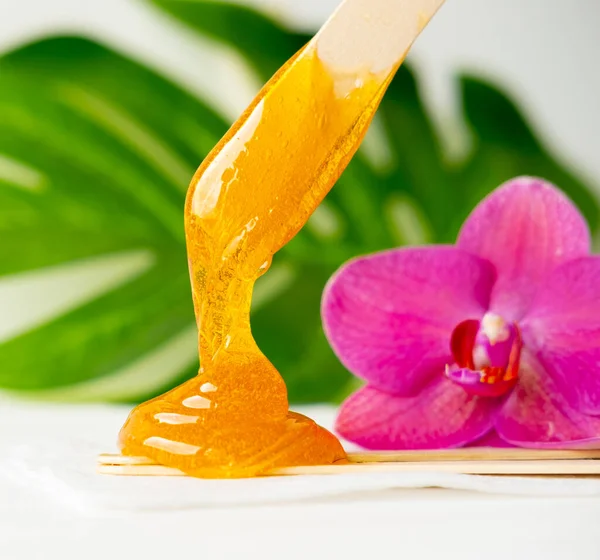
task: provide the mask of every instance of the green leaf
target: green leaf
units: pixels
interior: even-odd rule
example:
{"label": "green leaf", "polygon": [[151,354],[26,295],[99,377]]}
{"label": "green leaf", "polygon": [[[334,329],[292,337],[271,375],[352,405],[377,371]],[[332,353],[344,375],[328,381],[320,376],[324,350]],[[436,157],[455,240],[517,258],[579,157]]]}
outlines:
{"label": "green leaf", "polygon": [[263,81],[267,80],[297,51],[309,40],[310,36],[289,31],[270,18],[250,8],[240,5],[211,0],[148,0],[153,4],[175,17],[203,35],[228,44],[241,54],[257,72]]}
{"label": "green leaf", "polygon": [[[487,83],[472,77],[462,77],[460,82],[465,116],[473,134],[474,149],[469,160],[458,173],[459,184],[465,199],[465,210],[471,207],[495,187],[514,176],[523,175],[540,176],[558,185],[575,203],[587,219],[592,230],[596,230],[599,222],[599,209],[597,200],[589,187],[576,177],[546,149],[527,124],[526,120],[514,103],[504,94]],[[460,223],[466,215],[464,209],[459,217]]]}
{"label": "green leaf", "polygon": [[392,148],[394,167],[388,179],[390,190],[400,189],[406,192],[427,217],[432,225],[436,241],[452,242],[448,235],[448,218],[457,212],[458,208],[466,206],[456,188],[450,167],[444,162],[440,144],[419,95],[417,83],[411,72],[405,64],[400,69],[393,81],[381,107],[380,112],[388,139]]}
{"label": "green leaf", "polygon": [[[42,279],[85,269],[95,280],[69,304],[41,299],[46,314],[36,323],[22,316],[0,345],[0,386],[46,398],[126,401],[147,398],[193,375],[197,367],[196,338],[184,246],[183,203],[187,183],[200,162],[229,126],[210,106],[145,67],[89,40],[65,37],[41,41],[0,57],[0,235],[0,273],[11,286],[44,286]],[[393,81],[364,145],[305,228],[276,257],[272,269],[257,283],[253,303],[253,332],[259,345],[285,377],[291,402],[338,401],[357,385],[331,352],[321,328],[319,311],[322,289],[332,273],[350,257],[407,243],[450,242],[473,205],[504,180],[517,174],[537,174],[556,182],[574,199],[595,229],[598,224],[598,204],[589,189],[552,156],[530,128],[514,103],[492,86],[471,78],[460,78],[465,119],[473,135],[473,150],[462,163],[448,163],[419,93],[418,82],[406,65]],[[196,0],[148,0],[200,33],[238,52],[264,81],[301,47],[309,37],[288,30],[255,10],[221,2]],[[116,261],[123,269],[108,273]]]}
{"label": "green leaf", "polygon": [[[41,389],[50,386],[68,385],[111,374],[164,343],[195,323],[188,295],[189,279],[184,268],[177,262],[186,257],[182,250],[154,263],[150,270],[115,289],[53,320],[7,342],[1,347],[3,367],[0,371],[0,385],[13,389]],[[43,354],[32,352],[31,348],[44,348]],[[175,273],[166,274],[169,270]]]}
{"label": "green leaf", "polygon": [[[149,264],[141,273],[111,284],[58,315],[33,324],[0,344],[0,385],[14,390],[46,390],[59,387],[77,387],[124,372],[148,355],[170,345],[182,333],[195,329],[186,264],[182,212],[185,188],[195,168],[226,129],[228,124],[206,105],[154,73],[104,47],[84,39],[60,38],[41,41],[0,58],[0,178],[0,234],[0,274],[10,274],[36,271],[51,274],[82,262],[96,262],[112,255],[142,251],[149,256]],[[102,398],[130,398],[167,384],[158,371],[154,379],[144,378],[135,391],[119,389],[101,393]],[[197,360],[194,340],[189,338],[186,362],[170,373],[170,382]],[[78,398],[89,398],[90,391],[81,390]]]}
{"label": "green leaf", "polygon": [[[340,388],[348,381],[348,373],[341,365],[328,345],[322,329],[319,313],[319,301],[324,286],[329,277],[335,271],[335,266],[327,267],[318,262],[309,263],[303,262],[300,266],[286,265],[290,271],[289,287],[253,313],[252,320],[252,328],[260,347],[284,375],[289,393],[296,403],[327,401],[335,400]],[[284,259],[280,257],[276,265]]]}
{"label": "green leaf", "polygon": [[[80,38],[55,38],[28,46],[0,58],[3,88],[0,94],[0,229],[6,242],[0,245],[0,274],[39,272],[50,275],[75,266],[96,267],[111,256],[145,251],[151,262],[139,275],[120,280],[46,319],[12,335],[0,345],[0,386],[17,391],[33,391],[38,397],[77,400],[134,400],[155,394],[192,374],[197,363],[196,341],[183,236],[183,196],[194,169],[228,127],[209,107],[141,66],[104,47]],[[321,331],[316,308],[310,316],[311,342],[306,345],[315,367],[309,379],[293,360],[279,360],[282,368],[289,367],[290,397],[295,401],[326,400],[349,378],[330,350]],[[297,280],[293,286],[289,280],[277,287],[278,264],[257,285],[254,305],[260,326],[261,308],[284,289],[289,303],[296,301]],[[334,267],[330,265],[304,277],[300,288],[315,298]],[[327,388],[309,382],[324,369],[337,370]],[[267,336],[281,326],[273,321],[263,329]],[[12,282],[26,282],[27,276],[12,276]]]}

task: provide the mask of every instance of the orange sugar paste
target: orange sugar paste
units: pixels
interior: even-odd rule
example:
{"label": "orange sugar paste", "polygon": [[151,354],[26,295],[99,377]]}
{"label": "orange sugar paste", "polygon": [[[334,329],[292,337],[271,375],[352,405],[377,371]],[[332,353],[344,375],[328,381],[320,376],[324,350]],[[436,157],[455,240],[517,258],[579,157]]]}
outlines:
{"label": "orange sugar paste", "polygon": [[286,385],[276,369],[258,348],[251,333],[250,310],[254,281],[268,270],[274,254],[298,232],[338,178],[360,144],[394,71],[378,76],[334,75],[321,61],[311,43],[276,74],[202,164],[190,184],[185,206],[185,227],[194,306],[199,332],[200,371],[197,376],[176,388],[133,409],[120,433],[119,442],[123,455],[144,456],[194,476],[211,478],[252,477],[281,466],[325,464],[345,461],[346,455],[337,438],[308,418],[288,410]]}

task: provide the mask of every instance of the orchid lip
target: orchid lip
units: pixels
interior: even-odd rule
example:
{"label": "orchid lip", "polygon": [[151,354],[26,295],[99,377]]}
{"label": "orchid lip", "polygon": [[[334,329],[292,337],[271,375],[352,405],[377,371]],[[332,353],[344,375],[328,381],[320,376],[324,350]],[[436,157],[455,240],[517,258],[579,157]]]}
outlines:
{"label": "orchid lip", "polygon": [[510,391],[517,382],[522,343],[518,326],[514,323],[509,323],[495,313],[487,312],[481,320],[467,320],[457,325],[452,334],[451,341],[451,349],[456,364],[446,366],[446,376],[470,394],[485,397],[499,397]]}
{"label": "orchid lip", "polygon": [[510,391],[516,384],[518,378],[507,379],[503,377],[504,372],[501,369],[496,372],[471,370],[467,368],[459,368],[446,366],[446,376],[452,381],[461,387],[471,395],[485,397],[499,397]]}

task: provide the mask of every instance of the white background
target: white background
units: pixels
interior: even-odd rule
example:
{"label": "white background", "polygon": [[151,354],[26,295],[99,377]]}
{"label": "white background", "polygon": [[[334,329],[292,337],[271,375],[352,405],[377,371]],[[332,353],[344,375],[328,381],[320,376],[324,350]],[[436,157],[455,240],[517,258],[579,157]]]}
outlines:
{"label": "white background", "polygon": [[[4,403],[0,400],[0,559],[7,560],[421,560],[597,560],[600,556],[600,497],[528,497],[436,489],[369,491],[351,493],[334,498],[325,497],[252,506],[163,509],[133,512],[128,509],[93,507],[99,501],[123,503],[115,497],[115,484],[128,481],[85,476],[86,484],[79,483],[72,471],[93,471],[94,456],[87,451],[94,447],[111,452],[111,441],[128,411],[127,407],[83,406],[68,408],[52,405]],[[301,411],[330,427],[334,410],[315,407]],[[154,501],[169,480],[151,479],[155,492],[143,501]],[[31,457],[31,461],[18,461],[16,473],[11,464],[11,448],[18,457]],[[186,503],[186,499],[174,491],[172,503]],[[55,457],[47,455],[49,447],[60,450]],[[7,472],[22,482],[12,484]],[[101,489],[103,500],[91,499]],[[136,493],[122,490],[132,501]],[[22,437],[21,449],[11,447]],[[264,490],[273,499],[273,489]]]}

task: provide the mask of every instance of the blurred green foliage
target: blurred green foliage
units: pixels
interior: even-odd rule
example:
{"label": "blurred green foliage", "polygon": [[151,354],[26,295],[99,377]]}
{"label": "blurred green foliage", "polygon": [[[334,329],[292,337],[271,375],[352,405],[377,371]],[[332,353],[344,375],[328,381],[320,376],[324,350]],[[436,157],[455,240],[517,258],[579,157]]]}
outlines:
{"label": "blurred green foliage", "polygon": [[[0,275],[29,272],[108,255],[149,255],[148,266],[137,275],[96,297],[0,344],[0,386],[38,396],[83,400],[141,400],[172,386],[195,373],[194,324],[185,253],[182,210],[186,187],[195,169],[229,125],[211,106],[140,64],[86,38],[56,37],[31,44],[0,57]],[[598,225],[598,205],[590,190],[543,147],[512,100],[491,85],[472,77],[458,76],[464,116],[472,135],[472,150],[464,162],[448,163],[424,107],[412,72],[404,65],[393,82],[377,115],[388,159],[383,166],[361,150],[306,227],[277,256],[272,270],[260,281],[254,303],[252,326],[257,342],[286,378],[291,402],[338,401],[348,389],[350,377],[330,350],[321,329],[319,311],[320,294],[327,279],[342,262],[357,255],[412,242],[452,242],[463,219],[484,195],[510,177],[521,174],[540,175],[560,185],[584,213],[594,231]],[[238,51],[263,81],[309,39],[250,9],[226,3],[197,0],[152,0],[152,4],[197,31]]]}

